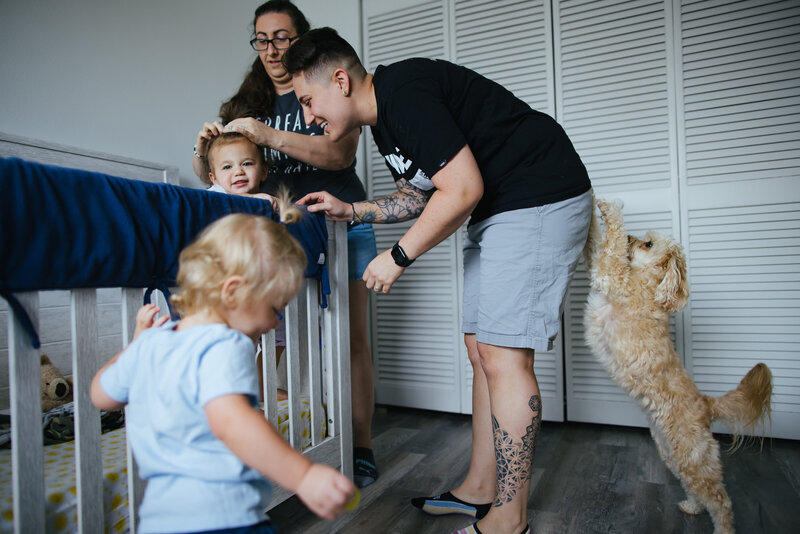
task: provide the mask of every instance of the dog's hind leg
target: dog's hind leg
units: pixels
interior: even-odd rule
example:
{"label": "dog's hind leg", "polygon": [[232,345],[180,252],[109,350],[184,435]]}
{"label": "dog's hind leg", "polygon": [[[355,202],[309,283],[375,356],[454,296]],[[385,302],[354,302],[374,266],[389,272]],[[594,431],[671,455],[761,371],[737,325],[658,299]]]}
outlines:
{"label": "dog's hind leg", "polygon": [[660,457],[672,474],[679,480],[687,496],[686,500],[680,502],[678,506],[685,513],[695,515],[704,512],[705,508],[693,493],[682,480],[678,466],[675,461],[672,448],[660,427],[651,419],[650,422],[650,431]]}
{"label": "dog's hind leg", "polygon": [[699,513],[704,508],[708,510],[711,516],[715,527],[714,534],[730,534],[734,533],[732,505],[724,486],[718,443],[709,430],[698,440],[684,444],[683,450],[676,450],[675,460],[680,477],[689,498],[680,504],[680,508],[686,513]]}

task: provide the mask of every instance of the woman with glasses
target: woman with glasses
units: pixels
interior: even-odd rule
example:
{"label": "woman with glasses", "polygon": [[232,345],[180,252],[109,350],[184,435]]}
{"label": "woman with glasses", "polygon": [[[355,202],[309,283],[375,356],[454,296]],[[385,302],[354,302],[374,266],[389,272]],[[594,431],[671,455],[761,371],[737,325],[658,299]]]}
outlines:
{"label": "woman with glasses", "polygon": [[[310,26],[302,12],[288,0],[270,0],[255,9],[251,45],[258,55],[236,94],[221,106],[219,113],[221,121],[206,122],[197,137],[193,167],[196,174],[205,181],[208,175],[204,158],[208,141],[224,131],[238,131],[265,148],[270,165],[263,192],[274,195],[282,184],[287,186],[294,199],[313,191],[326,190],[349,202],[364,200],[367,194],[355,171],[355,156],[360,131],[356,129],[334,143],[317,124],[306,125],[301,107],[293,90],[292,79],[283,66],[281,60],[285,52],[299,36],[307,32]],[[378,474],[371,447],[371,423],[374,401],[373,366],[368,342],[366,313],[369,293],[362,278],[363,271],[376,254],[375,236],[371,224],[359,224],[348,227],[350,333],[355,483],[362,487],[374,482]]]}
{"label": "woman with glasses", "polygon": [[367,73],[352,47],[330,27],[310,31],[295,42],[284,58],[284,65],[293,76],[294,88],[309,123],[324,124],[330,137],[344,139],[360,126],[369,125],[376,145],[393,176],[397,191],[383,197],[354,203],[343,202],[327,191],[314,192],[299,200],[313,212],[321,211],[336,220],[388,223],[417,219],[393,247],[380,253],[364,271],[367,288],[385,293],[417,258],[456,231],[469,219],[463,250],[462,332],[473,371],[471,459],[466,477],[458,487],[437,496],[414,498],[411,504],[433,515],[456,513],[470,516],[471,524],[453,534],[529,534],[527,503],[542,408],[540,393],[533,366],[535,351],[550,351],[560,324],[560,307],[586,241],[592,206],[591,185],[586,169],[562,127],[548,115],[536,111],[500,85],[464,67],[442,60],[415,58],[377,67],[373,74]]}

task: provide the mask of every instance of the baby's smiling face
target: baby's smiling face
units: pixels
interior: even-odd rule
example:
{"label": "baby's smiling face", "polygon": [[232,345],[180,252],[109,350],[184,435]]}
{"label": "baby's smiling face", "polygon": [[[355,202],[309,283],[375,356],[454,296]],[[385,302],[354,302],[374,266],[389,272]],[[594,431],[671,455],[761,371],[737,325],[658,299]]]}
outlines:
{"label": "baby's smiling face", "polygon": [[245,138],[218,146],[212,146],[212,151],[208,154],[210,171],[209,176],[212,182],[220,186],[231,194],[258,193],[262,182],[266,179],[267,171],[260,148]]}

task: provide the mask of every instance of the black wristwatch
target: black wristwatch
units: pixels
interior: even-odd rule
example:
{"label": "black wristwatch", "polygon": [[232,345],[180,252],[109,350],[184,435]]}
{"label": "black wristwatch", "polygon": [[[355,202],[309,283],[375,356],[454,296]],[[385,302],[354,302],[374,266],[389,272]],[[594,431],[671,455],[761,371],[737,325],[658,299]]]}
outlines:
{"label": "black wristwatch", "polygon": [[405,252],[397,241],[392,248],[391,254],[396,264],[401,267],[408,267],[416,260],[408,258]]}

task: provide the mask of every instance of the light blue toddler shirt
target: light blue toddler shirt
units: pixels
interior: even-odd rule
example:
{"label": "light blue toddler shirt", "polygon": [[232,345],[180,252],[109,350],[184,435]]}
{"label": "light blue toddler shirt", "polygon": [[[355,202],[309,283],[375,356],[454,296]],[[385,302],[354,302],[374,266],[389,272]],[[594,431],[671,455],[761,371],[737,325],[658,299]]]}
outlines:
{"label": "light blue toddler shirt", "polygon": [[211,530],[251,525],[266,519],[265,510],[271,494],[270,484],[259,473],[243,464],[210,430],[203,406],[215,397],[231,394],[246,394],[254,405],[257,401],[258,385],[253,342],[243,334],[222,324],[201,325],[179,331],[175,330],[177,323],[172,322],[143,332],[100,377],[101,385],[108,395],[119,402],[127,402],[126,415],[128,435],[141,477],[148,481],[140,513],[140,532],[178,532]]}

